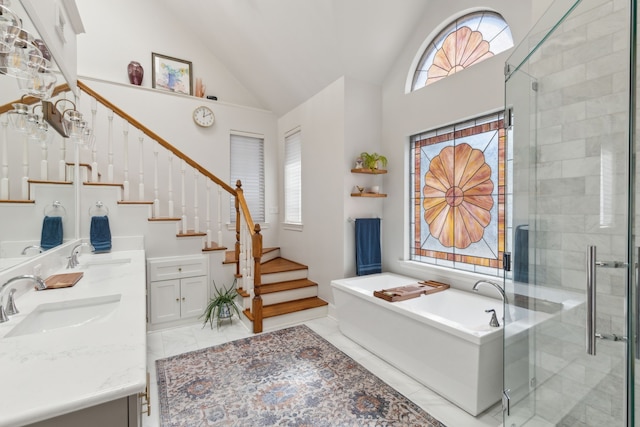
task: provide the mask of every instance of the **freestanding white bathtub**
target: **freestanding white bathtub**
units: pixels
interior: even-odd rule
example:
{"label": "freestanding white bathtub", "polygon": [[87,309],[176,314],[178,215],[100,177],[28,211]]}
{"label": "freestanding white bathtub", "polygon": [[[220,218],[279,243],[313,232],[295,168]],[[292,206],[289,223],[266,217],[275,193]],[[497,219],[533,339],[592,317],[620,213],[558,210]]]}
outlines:
{"label": "freestanding white bathtub", "polygon": [[[444,291],[399,302],[389,302],[373,296],[373,291],[416,283],[417,279],[389,273],[371,275],[335,280],[331,282],[341,332],[348,337],[474,416],[480,413],[500,400],[502,392],[502,334],[502,301],[473,293],[450,288]],[[484,313],[486,309],[495,309],[501,326],[497,328],[489,326],[490,314]]]}

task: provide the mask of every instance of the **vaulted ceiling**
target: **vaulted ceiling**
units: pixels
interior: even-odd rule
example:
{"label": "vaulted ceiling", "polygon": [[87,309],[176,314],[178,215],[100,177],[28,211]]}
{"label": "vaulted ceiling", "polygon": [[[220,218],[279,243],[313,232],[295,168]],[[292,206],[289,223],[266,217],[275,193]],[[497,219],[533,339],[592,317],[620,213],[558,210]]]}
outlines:
{"label": "vaulted ceiling", "polygon": [[218,0],[214,1],[188,0],[177,1],[161,0],[163,6],[169,10],[209,46],[212,53],[222,61],[244,86],[253,93],[262,105],[280,116],[300,104],[343,75],[355,76],[375,84],[381,83],[415,27],[433,0]]}

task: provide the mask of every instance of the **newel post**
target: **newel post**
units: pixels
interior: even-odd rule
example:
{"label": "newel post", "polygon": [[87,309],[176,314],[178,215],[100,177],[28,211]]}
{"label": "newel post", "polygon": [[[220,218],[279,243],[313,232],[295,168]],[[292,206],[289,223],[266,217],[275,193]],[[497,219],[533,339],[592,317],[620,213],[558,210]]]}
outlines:
{"label": "newel post", "polygon": [[254,297],[252,303],[253,327],[253,332],[258,333],[262,332],[263,326],[263,314],[262,312],[263,304],[261,296],[261,268],[262,246],[262,236],[260,233],[261,229],[259,224],[256,224],[254,229],[255,233],[252,237],[252,249],[254,261]]}
{"label": "newel post", "polygon": [[242,185],[240,180],[236,180],[236,185],[235,207],[236,215],[236,223],[235,221],[236,229],[235,256],[236,268],[236,277],[240,277],[240,250],[241,220],[240,212],[239,199],[238,194],[242,193]]}

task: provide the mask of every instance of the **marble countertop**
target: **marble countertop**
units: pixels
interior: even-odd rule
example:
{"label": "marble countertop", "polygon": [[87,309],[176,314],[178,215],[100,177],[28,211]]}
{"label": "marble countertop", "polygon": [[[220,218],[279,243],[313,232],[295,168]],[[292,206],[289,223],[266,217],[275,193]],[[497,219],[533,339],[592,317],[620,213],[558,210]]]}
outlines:
{"label": "marble countertop", "polygon": [[[10,317],[10,321],[0,324],[0,426],[18,427],[145,391],[146,383],[146,330],[145,253],[141,250],[92,255],[81,255],[78,268],[57,272],[62,273],[82,271],[85,275],[74,287],[36,291],[31,289],[15,300],[20,313]],[[9,332],[41,304],[67,302],[89,298],[120,295],[119,303],[105,318],[84,324],[59,328],[45,332],[14,336]],[[33,286],[33,281],[16,282],[17,286]]]}

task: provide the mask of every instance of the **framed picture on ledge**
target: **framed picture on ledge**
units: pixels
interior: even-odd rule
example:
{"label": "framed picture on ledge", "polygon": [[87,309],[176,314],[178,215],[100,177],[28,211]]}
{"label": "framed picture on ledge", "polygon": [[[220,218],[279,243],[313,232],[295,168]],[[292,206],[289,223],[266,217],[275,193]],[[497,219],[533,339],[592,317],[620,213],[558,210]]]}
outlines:
{"label": "framed picture on ledge", "polygon": [[173,92],[191,95],[193,94],[192,62],[154,53],[152,53],[152,88],[158,88]]}

